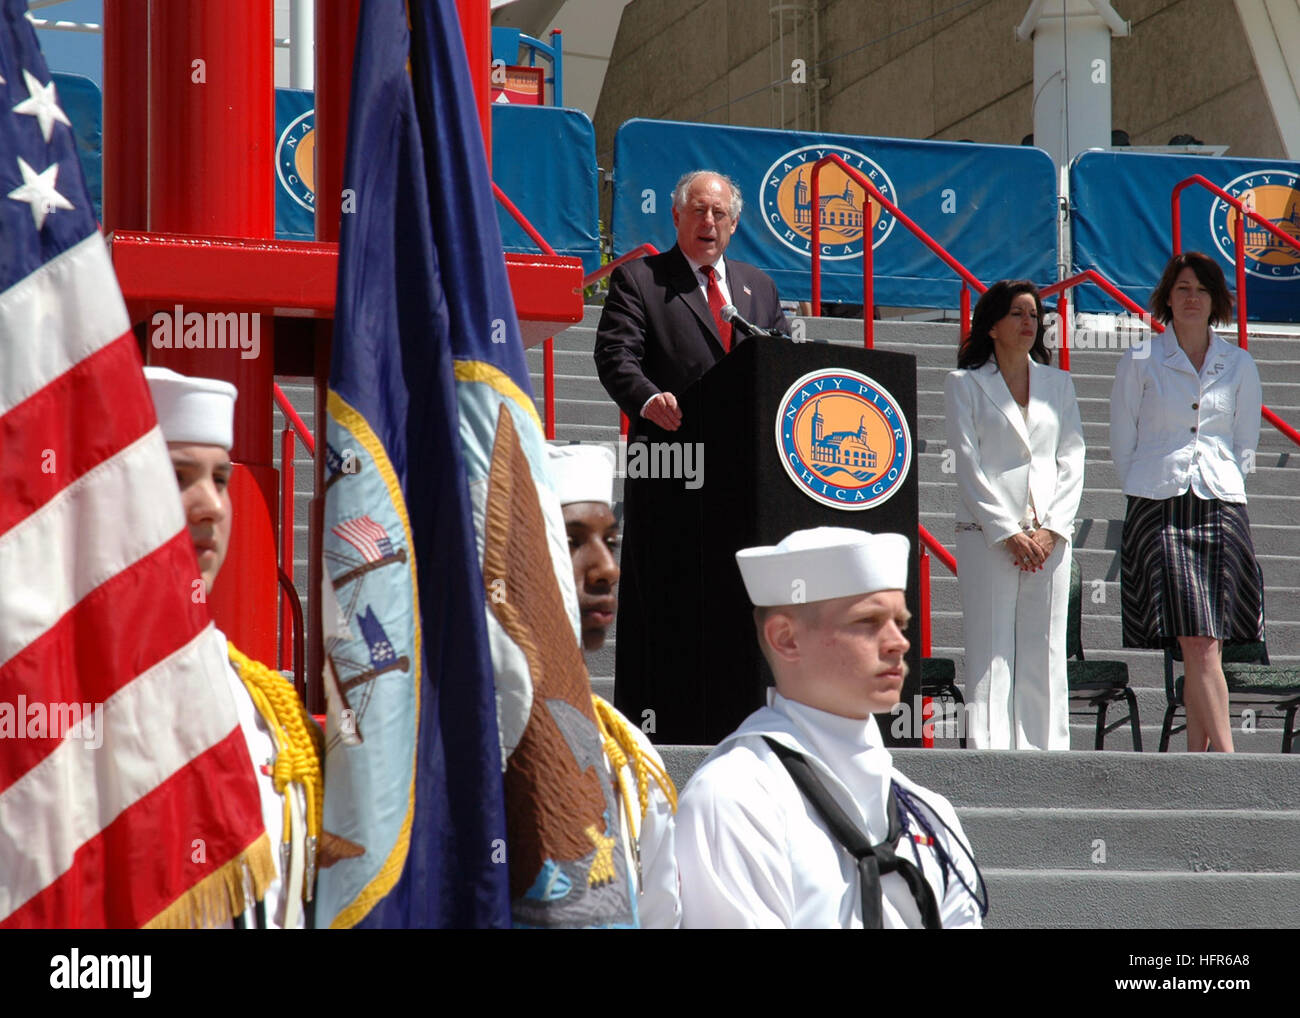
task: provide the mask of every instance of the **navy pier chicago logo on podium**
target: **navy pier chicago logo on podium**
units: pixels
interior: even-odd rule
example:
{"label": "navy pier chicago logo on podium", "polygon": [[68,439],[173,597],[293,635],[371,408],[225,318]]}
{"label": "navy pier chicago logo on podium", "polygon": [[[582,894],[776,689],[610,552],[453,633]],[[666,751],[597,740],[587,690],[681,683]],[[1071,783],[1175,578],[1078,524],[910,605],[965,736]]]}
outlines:
{"label": "navy pier chicago logo on podium", "polygon": [[[1281,168],[1269,168],[1242,175],[1223,185],[1223,189],[1288,236],[1300,242],[1300,178],[1295,171]],[[1251,219],[1244,223],[1245,267],[1247,273],[1256,277],[1283,281],[1300,279],[1300,251],[1284,242]],[[1216,247],[1228,262],[1234,262],[1235,233],[1238,211],[1217,196],[1210,209],[1210,224]]]}
{"label": "navy pier chicago logo on podium", "polygon": [[912,444],[909,427],[897,400],[881,385],[863,374],[843,369],[824,369],[801,376],[784,394],[777,417],[775,435],[779,456],[791,480],[809,497],[822,504],[846,510],[861,510],[875,507],[890,499],[901,487],[911,466]]}
{"label": "navy pier chicago logo on podium", "polygon": [[[802,255],[811,256],[812,238],[811,182],[813,164],[830,153],[838,156],[867,179],[891,202],[897,202],[895,187],[883,168],[860,152],[834,145],[811,145],[789,151],[776,160],[764,175],[760,188],[763,219],[769,229],[782,244]],[[836,261],[860,256],[863,251],[865,191],[836,164],[827,164],[819,175],[819,237],[822,257]],[[895,217],[874,200],[871,205],[873,249],[885,241],[895,225]]]}

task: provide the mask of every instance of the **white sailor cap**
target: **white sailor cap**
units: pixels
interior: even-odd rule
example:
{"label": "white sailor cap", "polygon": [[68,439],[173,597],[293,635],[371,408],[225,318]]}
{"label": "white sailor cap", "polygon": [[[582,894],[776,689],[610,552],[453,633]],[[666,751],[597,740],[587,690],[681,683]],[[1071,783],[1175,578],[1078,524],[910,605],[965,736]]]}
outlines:
{"label": "white sailor cap", "polygon": [[755,606],[769,607],[867,594],[882,590],[906,589],[911,541],[903,535],[894,533],[872,534],[862,530],[839,527],[819,527],[792,532],[776,545],[747,548],[736,552],[736,558],[750,599]]}
{"label": "white sailor cap", "polygon": [[597,445],[567,444],[569,445],[547,445],[550,475],[561,505],[582,502],[597,502],[612,506],[615,468],[615,456],[607,446]]}
{"label": "white sailor cap", "polygon": [[164,438],[169,442],[216,445],[230,450],[233,444],[234,405],[237,395],[237,388],[229,382],[216,379],[185,376],[166,368],[149,366],[144,371]]}

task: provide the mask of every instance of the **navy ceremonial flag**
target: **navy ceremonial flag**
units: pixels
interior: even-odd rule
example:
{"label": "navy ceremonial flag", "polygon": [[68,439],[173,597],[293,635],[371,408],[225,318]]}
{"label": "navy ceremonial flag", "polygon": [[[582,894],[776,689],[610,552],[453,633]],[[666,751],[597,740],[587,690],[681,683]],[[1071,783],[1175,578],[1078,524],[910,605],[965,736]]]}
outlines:
{"label": "navy ceremonial flag", "polygon": [[363,5],[359,27],[346,164],[336,325],[328,402],[325,567],[326,687],[330,702],[324,825],[346,848],[321,865],[317,919],[320,926],[634,926],[636,917],[598,735],[577,638],[576,602],[559,505],[546,480],[542,436],[528,382],[460,31],[452,0],[374,0]]}

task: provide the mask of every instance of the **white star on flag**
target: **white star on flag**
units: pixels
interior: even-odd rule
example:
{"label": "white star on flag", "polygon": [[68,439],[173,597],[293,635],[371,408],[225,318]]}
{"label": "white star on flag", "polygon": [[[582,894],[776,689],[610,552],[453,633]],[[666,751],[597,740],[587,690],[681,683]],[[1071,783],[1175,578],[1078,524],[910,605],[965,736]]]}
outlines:
{"label": "white star on flag", "polygon": [[29,203],[31,208],[37,231],[42,229],[46,216],[56,209],[73,210],[73,204],[55,189],[59,167],[57,161],[39,174],[19,156],[18,160],[19,168],[24,180],[23,184],[8,193],[9,198]]}
{"label": "white star on flag", "polygon": [[54,81],[43,87],[39,80],[24,68],[23,72],[30,98],[22,101],[13,107],[13,112],[34,116],[38,120],[44,139],[48,143],[51,139],[53,126],[56,121],[70,127],[71,123],[57,101]]}

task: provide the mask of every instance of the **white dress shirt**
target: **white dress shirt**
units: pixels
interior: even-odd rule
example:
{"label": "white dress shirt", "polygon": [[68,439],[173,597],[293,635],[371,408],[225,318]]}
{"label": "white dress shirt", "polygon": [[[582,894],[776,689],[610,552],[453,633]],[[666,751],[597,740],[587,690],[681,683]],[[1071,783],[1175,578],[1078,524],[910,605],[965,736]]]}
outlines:
{"label": "white dress shirt", "polygon": [[945,381],[945,423],[948,448],[955,452],[955,467],[960,497],[955,510],[956,523],[978,525],[989,548],[1019,532],[1028,507],[1032,506],[1041,526],[1069,541],[1083,491],[1085,451],[1081,422],[1073,385],[1068,373],[1031,361],[1029,367],[1029,405],[1023,410],[1016,402],[992,357],[983,366],[950,372]]}
{"label": "white dress shirt", "polygon": [[[678,812],[676,839],[684,928],[862,928],[858,866],[803,797],[778,756],[764,740],[766,735],[807,757],[835,800],[876,845],[888,837],[887,798],[891,781],[896,781],[944,821],[931,820],[939,841],[973,889],[977,879],[959,819],[945,797],[915,785],[894,769],[874,719],[856,720],[833,715],[784,698],[769,689],[769,707],[758,710],[718,746],[685,787]],[[904,834],[897,853],[915,862],[933,889],[944,928],[981,926],[979,906],[954,875],[946,877],[934,851]],[[896,872],[881,877],[884,928],[921,928],[922,917],[906,884]]]}
{"label": "white dress shirt", "polygon": [[1190,488],[1200,497],[1244,504],[1246,500],[1244,478],[1247,454],[1253,457],[1260,436],[1262,393],[1258,370],[1248,352],[1223,340],[1213,329],[1201,371],[1197,373],[1170,327],[1144,347],[1127,350],[1117,366],[1111,401],[1111,454],[1124,494],[1159,500],[1181,495]]}

